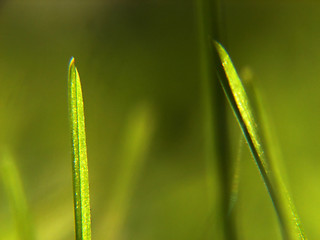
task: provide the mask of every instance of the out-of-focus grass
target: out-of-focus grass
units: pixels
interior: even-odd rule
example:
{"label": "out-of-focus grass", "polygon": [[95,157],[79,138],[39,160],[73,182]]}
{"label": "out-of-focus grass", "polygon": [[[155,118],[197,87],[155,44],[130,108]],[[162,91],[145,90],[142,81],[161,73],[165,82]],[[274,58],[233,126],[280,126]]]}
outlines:
{"label": "out-of-focus grass", "polygon": [[[90,155],[96,161],[91,163],[92,199],[93,235],[104,227],[103,221],[106,207],[110,201],[112,185],[117,178],[123,146],[123,137],[128,120],[127,115],[143,100],[150,101],[157,124],[144,168],[137,180],[126,222],[123,227],[127,234],[138,239],[195,239],[207,220],[204,156],[204,142],[201,124],[197,34],[193,6],[189,1],[114,1],[108,4],[92,4],[86,0],[79,3],[48,1],[22,4],[17,1],[5,1],[0,10],[0,26],[1,30],[0,47],[0,73],[1,92],[10,93],[13,104],[7,106],[8,111],[4,111],[1,93],[1,132],[11,137],[13,146],[36,221],[36,229],[41,239],[47,239],[45,233],[64,232],[60,239],[71,239],[73,234],[72,211],[72,188],[65,182],[71,182],[68,120],[66,112],[65,64],[71,54],[78,58],[86,100],[86,119],[92,123],[87,126],[88,144]],[[320,195],[318,170],[320,166],[316,156],[320,155],[317,147],[319,127],[318,101],[319,55],[318,33],[319,11],[316,3],[292,1],[292,4],[271,1],[226,1],[226,29],[230,53],[239,71],[248,64],[257,76],[277,132],[293,196],[309,237],[318,240],[320,236],[317,224],[319,213],[315,208]],[[244,148],[238,201],[234,210],[239,213],[237,225],[244,239],[279,239],[276,216],[254,165]],[[5,223],[9,216],[5,205],[0,205],[0,223]],[[238,146],[239,136],[232,131],[231,140]],[[219,183],[212,184],[214,192],[218,192]],[[104,239],[102,235],[96,235],[96,239]],[[48,231],[43,227],[45,218]],[[213,208],[212,219],[217,216]],[[238,151],[235,146],[232,155]],[[216,194],[212,194],[214,203]],[[258,208],[260,217],[256,215]]]}
{"label": "out-of-focus grass", "polygon": [[121,164],[120,168],[117,173],[116,179],[113,184],[112,194],[110,197],[110,202],[106,207],[105,217],[101,224],[101,228],[105,238],[109,240],[123,238],[126,234],[124,228],[129,210],[132,206],[132,195],[136,187],[137,180],[145,164],[144,164],[148,149],[151,145],[150,143],[152,134],[154,121],[153,122],[151,109],[148,105],[142,104],[133,110],[129,117],[123,140]]}
{"label": "out-of-focus grass", "polygon": [[[8,148],[2,147],[1,150],[0,169],[0,173],[2,181],[6,191],[7,199],[11,207],[11,212],[15,226],[15,230],[13,234],[19,239],[34,240],[35,236],[33,222],[27,202],[21,178],[17,167],[14,162],[13,157]],[[6,231],[4,231],[4,234],[0,234],[2,238],[6,239],[10,239],[10,237],[6,236]]]}

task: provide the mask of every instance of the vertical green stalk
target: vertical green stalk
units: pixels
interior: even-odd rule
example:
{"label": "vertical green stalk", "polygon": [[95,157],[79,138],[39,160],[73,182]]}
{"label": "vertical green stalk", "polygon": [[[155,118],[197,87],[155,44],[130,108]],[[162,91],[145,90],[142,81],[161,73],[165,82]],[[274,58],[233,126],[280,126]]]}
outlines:
{"label": "vertical green stalk", "polygon": [[214,191],[213,193],[215,179],[214,168],[214,164],[213,129],[213,120],[212,105],[211,80],[213,77],[210,64],[213,61],[210,61],[210,54],[208,42],[208,32],[210,28],[208,25],[206,10],[206,0],[195,0],[197,23],[197,31],[199,46],[199,69],[201,81],[200,80],[202,91],[202,99],[204,124],[203,131],[204,129],[205,158],[207,174],[206,173],[207,178],[208,192],[209,204],[212,204],[214,197]]}
{"label": "vertical green stalk", "polygon": [[17,234],[20,239],[31,240],[35,239],[35,235],[33,226],[29,210],[22,183],[19,172],[14,162],[13,158],[8,149],[2,149],[1,156],[0,174],[1,174],[4,185],[12,211],[17,230]]}
{"label": "vertical green stalk", "polygon": [[[215,73],[216,69],[212,66],[217,62],[210,42],[212,38],[222,40],[226,38],[223,35],[222,5],[220,0],[196,0],[196,13],[198,26],[199,46],[200,60],[199,58],[204,112],[204,130],[205,138],[207,178],[209,193],[209,202],[213,201],[214,194],[212,190],[214,188],[213,183],[215,179],[214,173],[218,173],[219,181],[220,182],[219,205],[223,234],[226,239],[236,239],[232,215],[228,214],[231,195],[231,164],[228,134],[226,103],[224,95],[222,91]],[[215,172],[215,167],[219,170]]]}
{"label": "vertical green stalk", "polygon": [[71,123],[72,139],[72,148],[73,170],[73,179],[74,201],[76,236],[76,240],[91,240],[91,221],[90,206],[89,183],[88,171],[87,154],[86,142],[85,125],[83,102],[83,100],[80,79],[79,74],[76,67],[75,68],[74,58],[71,58],[69,66],[68,84],[69,96],[69,110]]}

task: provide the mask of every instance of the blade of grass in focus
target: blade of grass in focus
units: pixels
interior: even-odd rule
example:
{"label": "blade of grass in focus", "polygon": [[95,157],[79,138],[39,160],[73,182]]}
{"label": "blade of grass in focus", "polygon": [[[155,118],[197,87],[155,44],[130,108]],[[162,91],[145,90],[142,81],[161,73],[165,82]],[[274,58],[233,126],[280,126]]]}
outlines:
{"label": "blade of grass in focus", "polygon": [[272,162],[265,150],[266,146],[263,146],[261,132],[254,117],[252,108],[247,95],[240,79],[228,54],[222,46],[218,42],[214,42],[215,47],[221,61],[221,65],[218,65],[218,76],[227,98],[235,115],[252,154],[268,191],[278,216],[284,240],[285,239],[293,240],[300,239],[306,239],[298,216],[293,203],[283,182],[275,161]]}
{"label": "blade of grass in focus", "polygon": [[74,200],[75,217],[76,237],[77,240],[91,240],[91,220],[90,205],[89,184],[86,141],[83,101],[80,79],[79,74],[74,62],[74,58],[71,58],[69,66],[68,84],[69,98],[69,108],[71,125],[72,135],[73,178]]}
{"label": "blade of grass in focus", "polygon": [[1,162],[0,171],[2,178],[3,183],[6,191],[9,203],[11,206],[12,211],[17,230],[17,235],[20,239],[31,240],[35,239],[34,227],[33,226],[24,191],[22,182],[20,176],[19,172],[14,162],[13,158],[8,149],[2,149],[1,158]]}

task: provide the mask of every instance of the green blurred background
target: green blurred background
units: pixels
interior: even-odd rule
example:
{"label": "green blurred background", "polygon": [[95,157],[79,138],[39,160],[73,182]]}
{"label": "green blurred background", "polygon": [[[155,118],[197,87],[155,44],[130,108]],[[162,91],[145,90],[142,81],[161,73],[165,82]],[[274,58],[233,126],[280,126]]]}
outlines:
{"label": "green blurred background", "polygon": [[[37,239],[74,239],[70,136],[67,99],[67,74],[69,58],[75,57],[82,83],[85,105],[92,213],[92,239],[105,239],[114,228],[113,239],[167,239],[222,239],[219,209],[219,178],[215,178],[214,189],[209,189],[206,182],[207,168],[205,162],[205,138],[203,132],[202,90],[200,82],[198,28],[195,0],[109,0],[23,1],[7,0],[0,3],[0,143],[10,149],[20,172],[33,220]],[[287,182],[309,239],[320,239],[318,202],[320,198],[319,152],[320,114],[316,111],[319,107],[320,51],[320,1],[309,1],[223,0],[225,34],[227,38],[228,50],[239,73],[245,75],[249,72],[260,87],[267,112],[281,150]],[[239,239],[281,239],[278,222],[271,202],[248,149],[244,147],[241,158],[239,195],[236,204],[236,228]],[[0,225],[1,239],[17,239],[12,214],[2,185],[0,185]],[[240,134],[232,113],[228,109],[230,132],[231,158],[237,158]],[[218,175],[218,169],[213,169],[213,176]],[[213,191],[213,199],[207,196]]]}

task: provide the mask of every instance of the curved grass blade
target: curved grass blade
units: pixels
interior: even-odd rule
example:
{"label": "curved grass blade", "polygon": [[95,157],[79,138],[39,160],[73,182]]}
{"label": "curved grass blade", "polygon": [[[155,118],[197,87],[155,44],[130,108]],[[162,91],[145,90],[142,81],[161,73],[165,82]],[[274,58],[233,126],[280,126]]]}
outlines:
{"label": "curved grass blade", "polygon": [[88,171],[87,154],[86,142],[85,125],[83,102],[83,100],[80,79],[77,69],[74,62],[74,58],[71,58],[69,66],[68,84],[69,98],[69,108],[71,124],[72,136],[73,173],[74,204],[75,211],[76,240],[91,240],[91,221],[90,206],[89,183]]}
{"label": "curved grass blade", "polygon": [[11,207],[15,222],[17,231],[17,236],[21,239],[31,240],[35,239],[35,234],[27,202],[19,172],[11,154],[7,148],[2,149],[1,155],[1,159],[0,172],[8,198],[9,203]]}
{"label": "curved grass blade", "polygon": [[242,83],[238,75],[228,54],[222,46],[218,42],[214,42],[218,54],[222,64],[218,68],[218,76],[227,98],[237,119],[243,134],[247,142],[271,198],[280,222],[282,233],[284,239],[295,240],[307,239],[302,228],[301,224],[293,203],[283,182],[280,174],[278,170],[275,166],[275,162],[271,162],[271,159],[267,155],[262,142],[262,135],[258,127],[257,122],[254,117],[252,108],[250,105],[249,100]]}

